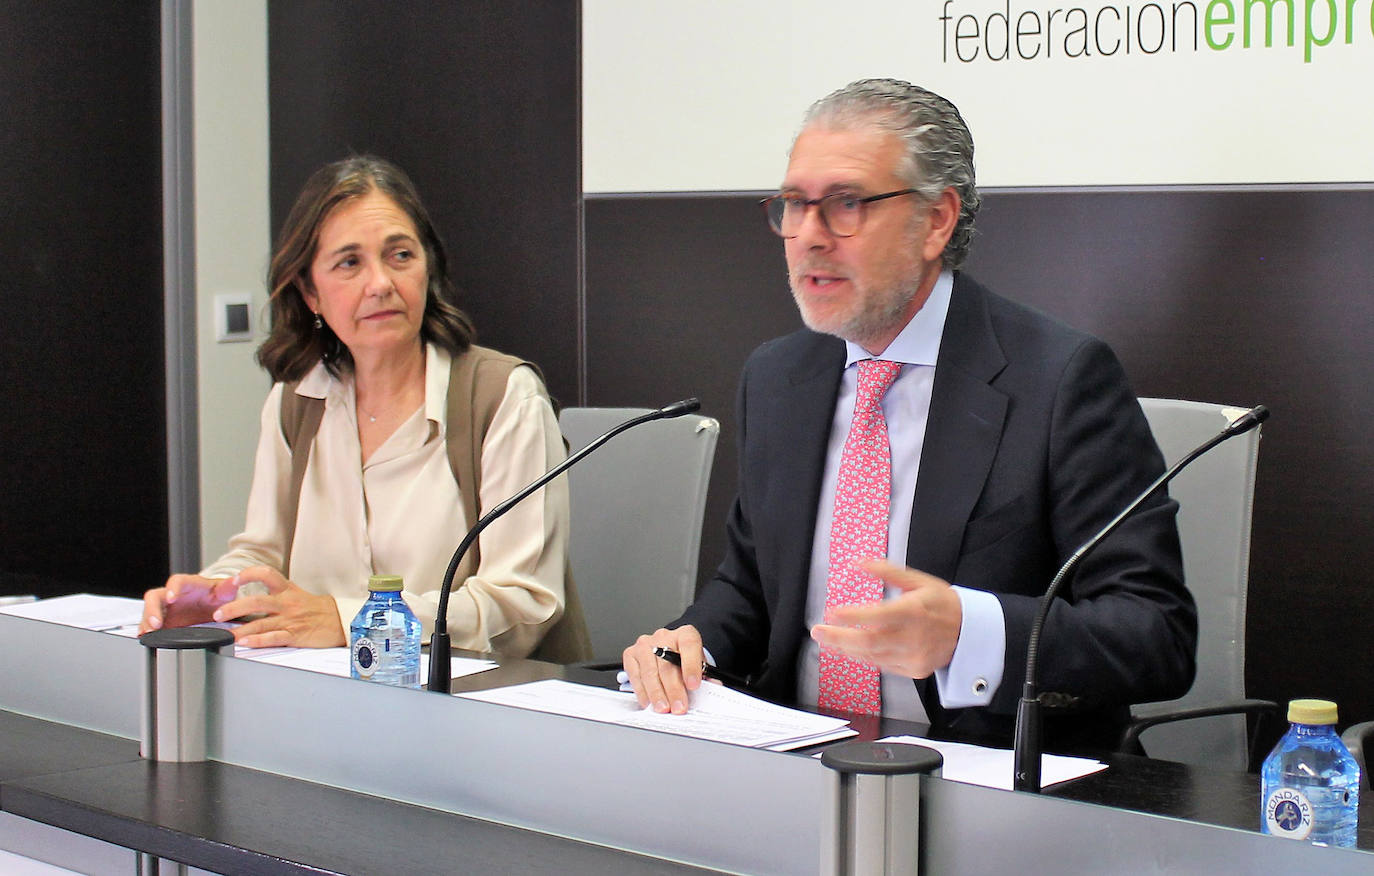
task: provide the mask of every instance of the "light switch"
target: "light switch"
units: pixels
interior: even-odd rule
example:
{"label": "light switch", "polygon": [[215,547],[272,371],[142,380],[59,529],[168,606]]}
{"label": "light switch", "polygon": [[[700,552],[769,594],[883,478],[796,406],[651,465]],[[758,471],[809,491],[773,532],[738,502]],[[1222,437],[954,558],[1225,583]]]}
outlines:
{"label": "light switch", "polygon": [[225,293],[214,295],[216,341],[220,343],[251,341],[253,336],[251,314],[251,293]]}

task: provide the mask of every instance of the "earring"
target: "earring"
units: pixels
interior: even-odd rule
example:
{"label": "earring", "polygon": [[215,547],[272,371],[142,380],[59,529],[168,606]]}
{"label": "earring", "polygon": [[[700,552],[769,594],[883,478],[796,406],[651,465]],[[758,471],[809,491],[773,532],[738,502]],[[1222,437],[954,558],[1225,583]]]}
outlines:
{"label": "earring", "polygon": [[319,313],[314,313],[314,329],[319,330],[323,328],[323,323]]}

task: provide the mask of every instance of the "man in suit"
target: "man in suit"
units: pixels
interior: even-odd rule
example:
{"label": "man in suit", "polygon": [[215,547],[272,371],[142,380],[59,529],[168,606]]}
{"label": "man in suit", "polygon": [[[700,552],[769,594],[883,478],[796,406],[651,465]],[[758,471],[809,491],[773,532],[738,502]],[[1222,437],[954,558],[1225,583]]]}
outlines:
{"label": "man in suit", "polygon": [[[762,345],[746,363],[739,390],[739,492],[729,517],[726,559],[682,617],[625,649],[625,671],[641,702],[660,711],[685,712],[706,661],[749,679],[758,693],[776,700],[925,721],[940,736],[1010,746],[1030,627],[1042,595],[1063,562],[1163,471],[1163,460],[1118,361],[1103,342],[998,296],[958,271],[968,250],[979,199],[974,180],[972,139],[955,106],[937,95],[900,81],[865,79],[813,105],[794,144],[780,194],[765,202],[772,227],[783,238],[791,288],[807,329]],[[1181,696],[1193,681],[1197,613],[1183,582],[1174,503],[1163,494],[1148,502],[1082,562],[1049,612],[1039,661],[1047,747],[1070,752],[1111,746],[1131,703]],[[657,646],[678,651],[683,669],[653,655]]]}

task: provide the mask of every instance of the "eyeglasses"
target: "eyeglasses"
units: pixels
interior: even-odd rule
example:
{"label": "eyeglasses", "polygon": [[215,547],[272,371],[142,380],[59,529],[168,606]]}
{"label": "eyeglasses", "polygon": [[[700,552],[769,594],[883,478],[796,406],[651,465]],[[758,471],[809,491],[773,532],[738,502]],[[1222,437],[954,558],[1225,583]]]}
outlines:
{"label": "eyeglasses", "polygon": [[810,206],[817,205],[822,223],[829,233],[837,237],[851,237],[858,233],[863,221],[868,204],[904,195],[917,193],[916,189],[904,189],[866,197],[859,197],[851,193],[837,192],[815,199],[807,199],[795,194],[779,194],[764,199],[760,202],[772,230],[783,238],[790,239],[798,235]]}

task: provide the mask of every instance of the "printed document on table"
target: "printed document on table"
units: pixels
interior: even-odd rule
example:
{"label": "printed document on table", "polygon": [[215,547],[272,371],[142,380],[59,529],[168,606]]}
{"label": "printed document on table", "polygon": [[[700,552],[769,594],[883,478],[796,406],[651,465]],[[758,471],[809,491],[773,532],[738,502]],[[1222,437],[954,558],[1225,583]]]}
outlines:
{"label": "printed document on table", "polygon": [[461,693],[462,697],[547,712],[759,748],[788,750],[857,734],[845,720],[782,707],[717,684],[704,684],[690,695],[687,715],[661,714],[639,707],[634,694],[557,680],[544,680],[489,690]]}
{"label": "printed document on table", "polygon": [[25,603],[0,607],[0,613],[7,614],[99,631],[111,631],[121,628],[132,626],[135,632],[141,619],[143,604],[142,599],[86,594],[75,594]]}
{"label": "printed document on table", "polygon": [[[141,599],[87,594],[75,594],[41,600],[0,606],[0,613],[7,614],[130,637],[136,637],[144,603]],[[349,648],[311,648],[275,647],[254,649],[235,645],[234,656],[345,677],[350,675]],[[452,678],[489,670],[497,666],[495,661],[475,658],[452,657]],[[421,659],[421,685],[428,681],[428,659]],[[207,623],[198,625],[232,630],[238,623]]]}
{"label": "printed document on table", "polygon": [[[989,748],[970,744],[931,740],[912,736],[894,736],[879,740],[883,742],[906,743],[919,745],[940,751],[945,758],[941,773],[942,778],[989,787],[1013,790],[1013,754],[1011,750]],[[1041,756],[1042,787],[1091,774],[1106,769],[1106,764],[1089,758],[1045,754]]]}
{"label": "printed document on table", "polygon": [[[275,648],[253,649],[236,647],[236,656],[271,664],[285,666],[344,677],[350,677],[350,649],[342,647],[336,648]],[[476,658],[451,657],[451,677],[455,678],[488,670],[497,667],[496,661]],[[428,655],[423,656],[420,666],[420,684],[425,684],[428,679]]]}

